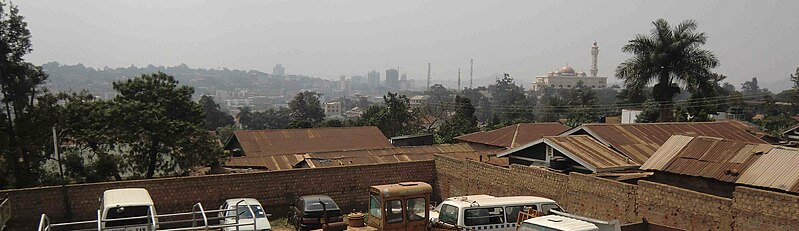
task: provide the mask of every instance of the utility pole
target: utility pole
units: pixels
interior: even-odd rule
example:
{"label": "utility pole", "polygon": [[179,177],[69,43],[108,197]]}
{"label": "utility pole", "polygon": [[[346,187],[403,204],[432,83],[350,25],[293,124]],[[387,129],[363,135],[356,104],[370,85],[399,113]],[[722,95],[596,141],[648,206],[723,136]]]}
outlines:
{"label": "utility pole", "polygon": [[66,180],[64,176],[64,172],[62,166],[62,161],[61,156],[58,150],[58,142],[56,130],[55,125],[52,129],[53,137],[54,153],[56,156],[58,162],[58,166],[61,178],[62,194],[63,200],[63,205],[66,212],[66,217],[70,219],[72,218],[72,213],[69,200],[66,184]]}
{"label": "utility pole", "polygon": [[431,63],[428,63],[427,81],[427,91],[429,94],[430,89],[431,79]]}
{"label": "utility pole", "polygon": [[473,87],[473,59],[471,59],[470,62],[470,78],[469,89],[472,89]]}

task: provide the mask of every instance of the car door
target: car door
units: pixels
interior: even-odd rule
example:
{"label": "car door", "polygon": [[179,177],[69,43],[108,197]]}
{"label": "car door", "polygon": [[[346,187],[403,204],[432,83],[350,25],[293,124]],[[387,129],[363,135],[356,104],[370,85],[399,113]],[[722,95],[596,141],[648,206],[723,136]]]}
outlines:
{"label": "car door", "polygon": [[227,212],[223,211],[227,209],[227,202],[224,202],[220,207],[219,209],[222,210],[219,213],[218,217],[220,218],[220,222],[224,223],[226,219],[224,219],[224,217],[226,213]]}

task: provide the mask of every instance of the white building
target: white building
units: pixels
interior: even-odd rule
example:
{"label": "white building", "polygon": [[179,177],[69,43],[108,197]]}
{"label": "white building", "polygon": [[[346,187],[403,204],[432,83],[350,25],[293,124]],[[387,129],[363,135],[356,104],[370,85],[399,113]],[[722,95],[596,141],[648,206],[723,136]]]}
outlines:
{"label": "white building", "polygon": [[592,88],[605,88],[607,84],[607,77],[603,77],[597,76],[598,72],[597,64],[599,49],[596,42],[594,42],[591,51],[592,59],[592,63],[590,71],[590,76],[583,72],[577,72],[571,67],[568,64],[557,71],[551,71],[545,76],[537,76],[533,82],[533,90],[538,91],[542,90],[545,87],[549,87],[557,89],[567,89],[575,87],[582,83],[582,85]]}
{"label": "white building", "polygon": [[341,115],[343,112],[342,103],[340,102],[327,102],[329,103],[325,103],[325,109],[324,107],[325,115],[328,116],[337,115]]}

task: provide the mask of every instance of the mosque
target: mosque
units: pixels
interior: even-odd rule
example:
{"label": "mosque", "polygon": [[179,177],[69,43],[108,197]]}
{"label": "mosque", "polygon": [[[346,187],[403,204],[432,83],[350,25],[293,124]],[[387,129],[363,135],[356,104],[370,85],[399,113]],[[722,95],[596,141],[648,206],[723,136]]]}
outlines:
{"label": "mosque", "polygon": [[598,72],[597,64],[599,49],[596,42],[594,42],[591,51],[592,59],[592,63],[589,76],[584,72],[577,72],[570,66],[568,64],[557,71],[551,71],[545,76],[536,76],[533,85],[533,90],[538,91],[542,90],[546,87],[549,87],[557,89],[569,89],[577,86],[578,82],[582,82],[583,85],[592,88],[605,88],[607,83],[607,77],[601,77],[597,76]]}

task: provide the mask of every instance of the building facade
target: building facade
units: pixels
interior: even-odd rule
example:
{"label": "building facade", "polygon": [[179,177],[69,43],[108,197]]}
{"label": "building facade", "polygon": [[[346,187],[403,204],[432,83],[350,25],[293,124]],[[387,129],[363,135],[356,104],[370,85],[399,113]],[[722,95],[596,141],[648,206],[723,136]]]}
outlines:
{"label": "building facade", "polygon": [[325,115],[328,116],[336,115],[340,115],[343,113],[342,109],[342,103],[340,102],[327,102],[329,103],[325,103],[325,109],[324,107]]}
{"label": "building facade", "polygon": [[274,68],[273,69],[273,76],[280,77],[286,76],[285,75],[285,68],[280,64],[276,64]]}
{"label": "building facade", "polygon": [[607,77],[603,77],[597,76],[598,72],[598,68],[597,66],[599,49],[596,42],[594,41],[591,52],[592,58],[592,63],[590,72],[590,76],[584,72],[576,72],[571,66],[567,65],[556,71],[550,71],[546,76],[537,76],[533,82],[533,90],[538,91],[542,90],[546,87],[558,89],[570,89],[582,85],[591,88],[605,88],[607,84]]}
{"label": "building facade", "polygon": [[389,69],[387,70],[386,71],[386,87],[390,89],[398,89],[400,88],[399,79],[399,73],[397,69]]}

